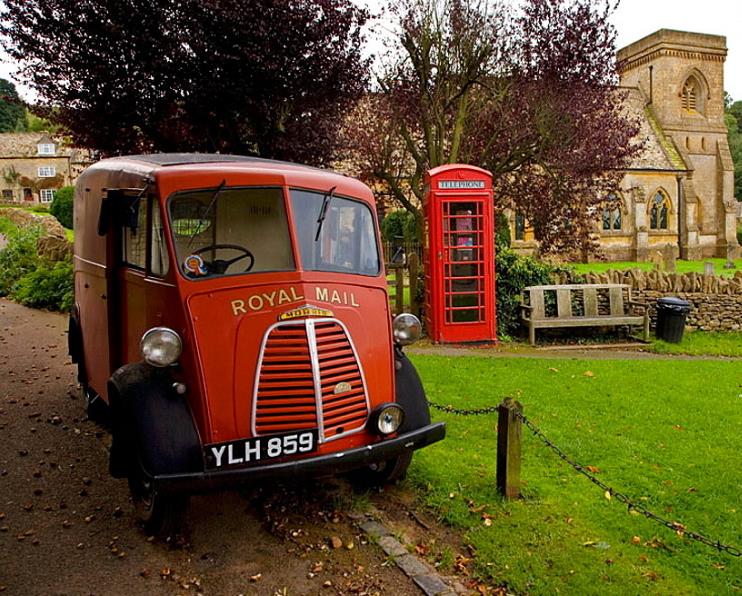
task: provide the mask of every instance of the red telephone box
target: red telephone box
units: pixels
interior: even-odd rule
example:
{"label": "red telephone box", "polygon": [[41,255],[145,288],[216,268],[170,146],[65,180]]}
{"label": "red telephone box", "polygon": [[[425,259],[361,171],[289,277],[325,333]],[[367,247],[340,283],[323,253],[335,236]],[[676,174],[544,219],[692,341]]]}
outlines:
{"label": "red telephone box", "polygon": [[492,177],[490,172],[470,165],[453,164],[438,167],[427,172],[425,177],[426,193],[424,201],[426,228],[424,254],[426,282],[426,303],[425,316],[429,335],[435,343],[489,341],[496,341],[495,261]]}

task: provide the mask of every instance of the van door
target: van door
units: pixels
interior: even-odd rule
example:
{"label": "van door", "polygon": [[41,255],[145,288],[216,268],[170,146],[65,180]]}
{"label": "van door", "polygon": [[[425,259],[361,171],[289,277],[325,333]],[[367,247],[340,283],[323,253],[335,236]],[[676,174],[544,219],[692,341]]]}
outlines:
{"label": "van door", "polygon": [[128,208],[129,212],[121,223],[119,232],[120,256],[115,275],[117,287],[117,310],[112,320],[113,332],[117,337],[118,355],[115,368],[124,364],[140,360],[139,342],[146,329],[163,324],[164,314],[169,304],[172,309],[172,291],[176,286],[165,281],[169,271],[169,261],[166,239],[159,206],[156,196],[139,196]]}

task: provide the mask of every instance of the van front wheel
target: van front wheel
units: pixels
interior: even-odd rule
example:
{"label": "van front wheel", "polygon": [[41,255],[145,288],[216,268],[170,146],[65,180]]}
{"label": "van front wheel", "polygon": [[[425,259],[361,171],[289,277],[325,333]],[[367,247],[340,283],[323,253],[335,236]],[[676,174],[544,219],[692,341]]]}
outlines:
{"label": "van front wheel", "polygon": [[151,535],[173,536],[179,533],[182,529],[186,514],[188,503],[188,497],[180,495],[174,496],[162,494],[153,481],[138,470],[129,474],[128,481],[129,487],[137,518],[142,524],[146,532]]}
{"label": "van front wheel", "polygon": [[408,451],[396,457],[376,463],[350,473],[350,479],[352,483],[361,488],[366,488],[382,486],[386,484],[390,484],[396,481],[404,479],[407,471],[412,460],[413,455],[413,451]]}

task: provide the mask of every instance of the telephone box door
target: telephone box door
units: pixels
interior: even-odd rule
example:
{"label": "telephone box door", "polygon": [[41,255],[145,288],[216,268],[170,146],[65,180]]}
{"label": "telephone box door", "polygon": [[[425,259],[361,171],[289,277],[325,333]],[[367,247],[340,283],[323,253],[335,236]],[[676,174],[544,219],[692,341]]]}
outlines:
{"label": "telephone box door", "polygon": [[426,286],[426,313],[430,337],[436,342],[459,342],[492,341],[496,340],[493,199],[490,173],[472,166],[450,165],[431,170],[426,177],[428,192],[426,199],[426,210],[428,229],[426,260],[427,281]]}

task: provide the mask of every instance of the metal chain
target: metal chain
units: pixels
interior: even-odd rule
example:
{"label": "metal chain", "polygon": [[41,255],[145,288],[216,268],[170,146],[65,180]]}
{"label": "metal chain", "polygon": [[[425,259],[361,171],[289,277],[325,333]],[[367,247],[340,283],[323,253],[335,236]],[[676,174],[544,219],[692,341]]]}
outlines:
{"label": "metal chain", "polygon": [[463,416],[478,415],[482,415],[494,413],[498,411],[498,406],[494,406],[472,409],[463,409],[454,407],[450,405],[445,405],[437,404],[428,400],[428,404],[434,409],[445,412]]}
{"label": "metal chain", "polygon": [[742,557],[742,551],[738,548],[711,539],[699,533],[688,531],[684,525],[663,518],[649,510],[641,504],[633,502],[628,496],[614,489],[603,482],[581,465],[572,460],[568,455],[546,437],[543,432],[521,413],[516,411],[515,416],[519,418],[545,445],[553,451],[564,461],[577,471],[586,477],[593,483],[605,491],[608,495],[627,506],[629,511],[634,511],[648,518],[665,526],[676,533],[681,537],[686,537],[737,557]]}
{"label": "metal chain", "polygon": [[[683,524],[665,519],[654,513],[639,503],[635,503],[626,495],[614,489],[600,480],[580,464],[574,461],[562,450],[557,446],[521,412],[515,411],[515,416],[519,418],[525,426],[561,459],[607,493],[611,497],[626,505],[629,511],[634,511],[670,529],[681,537],[686,537],[737,557],[742,557],[742,550],[711,539],[699,533],[688,531]],[[433,408],[443,412],[464,416],[492,414],[498,411],[498,405],[472,409],[463,409],[448,405],[437,404],[428,400],[428,404]]]}

